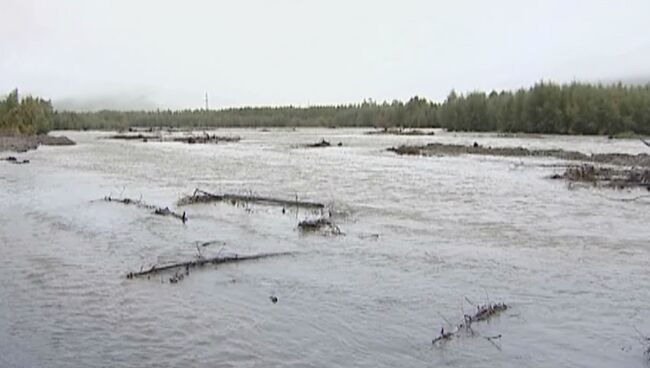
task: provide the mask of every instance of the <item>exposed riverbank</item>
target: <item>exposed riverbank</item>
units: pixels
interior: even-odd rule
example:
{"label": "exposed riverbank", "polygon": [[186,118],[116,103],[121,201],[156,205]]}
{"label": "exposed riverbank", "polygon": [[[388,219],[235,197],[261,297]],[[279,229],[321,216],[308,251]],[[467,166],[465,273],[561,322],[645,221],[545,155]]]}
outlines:
{"label": "exposed riverbank", "polygon": [[36,135],[16,135],[14,136],[0,136],[0,152],[6,151],[19,152],[25,152],[31,150],[37,149],[39,145],[56,146],[60,146],[75,145],[75,142],[64,136]]}
{"label": "exposed riverbank", "polygon": [[635,155],[620,153],[610,153],[588,154],[580,152],[558,149],[550,149],[532,150],[521,147],[486,147],[475,143],[469,146],[456,144],[430,143],[426,145],[404,145],[397,147],[388,148],[389,151],[402,155],[445,156],[467,154],[512,157],[550,157],[565,160],[590,162],[604,164],[631,166],[650,167],[650,155],[643,153]]}

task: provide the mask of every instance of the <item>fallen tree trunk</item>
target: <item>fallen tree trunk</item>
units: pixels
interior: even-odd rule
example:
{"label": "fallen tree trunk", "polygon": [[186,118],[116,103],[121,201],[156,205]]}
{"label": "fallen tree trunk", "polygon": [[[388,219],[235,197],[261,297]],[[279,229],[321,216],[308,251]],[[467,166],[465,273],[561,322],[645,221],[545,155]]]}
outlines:
{"label": "fallen tree trunk", "polygon": [[325,208],[325,205],[320,203],[314,202],[281,199],[248,195],[222,194],[215,194],[204,191],[197,188],[192,195],[180,199],[177,203],[177,205],[182,206],[199,203],[220,202],[227,202],[234,205],[241,203],[255,203],[279,206],[290,208],[291,207],[299,207],[303,208],[321,210]]}
{"label": "fallen tree trunk", "polygon": [[171,211],[168,207],[160,207],[142,202],[141,200],[137,200],[126,198],[116,199],[109,196],[104,197],[104,201],[111,202],[121,203],[127,205],[133,205],[137,207],[153,211],[153,214],[163,216],[168,216],[173,217],[180,220],[184,223],[186,223],[188,219],[185,210],[182,214]]}
{"label": "fallen tree trunk", "polygon": [[144,271],[128,273],[126,277],[129,279],[155,274],[159,272],[175,269],[185,268],[187,274],[190,268],[199,267],[209,264],[219,264],[232,263],[262,259],[274,257],[293,255],[293,252],[280,252],[278,253],[264,253],[249,255],[236,255],[218,256],[210,258],[200,258],[195,260],[170,264],[168,265],[158,266],[154,265],[149,269]]}

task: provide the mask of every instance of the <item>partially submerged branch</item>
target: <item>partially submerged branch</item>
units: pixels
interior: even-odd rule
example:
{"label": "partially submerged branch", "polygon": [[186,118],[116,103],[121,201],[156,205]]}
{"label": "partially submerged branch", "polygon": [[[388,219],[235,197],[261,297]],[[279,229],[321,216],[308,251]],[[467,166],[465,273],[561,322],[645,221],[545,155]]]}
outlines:
{"label": "partially submerged branch", "polygon": [[217,264],[234,263],[246,261],[257,260],[274,257],[293,255],[293,252],[279,252],[277,253],[264,253],[249,255],[240,255],[236,254],[232,255],[218,256],[210,258],[206,258],[200,257],[195,260],[170,264],[168,265],[158,266],[154,265],[150,269],[142,271],[128,273],[126,277],[129,279],[139,277],[152,275],[161,272],[176,269],[185,269],[186,275],[189,274],[189,269],[196,267],[200,267],[209,264]]}
{"label": "partially submerged branch", "polygon": [[[486,321],[495,316],[508,309],[508,306],[504,303],[488,303],[484,305],[476,305],[476,312],[473,314],[465,314],[463,323],[461,323],[451,331],[446,331],[442,328],[439,336],[435,337],[432,341],[434,345],[439,342],[446,341],[451,339],[464,331],[469,331],[473,336],[474,332],[471,327],[473,323]],[[489,337],[485,338],[492,343],[495,343],[491,340],[501,338],[501,334],[496,336]]]}
{"label": "partially submerged branch", "polygon": [[171,210],[167,207],[160,207],[142,202],[141,200],[137,200],[126,198],[117,199],[110,196],[104,197],[104,201],[110,202],[121,203],[127,205],[132,205],[141,208],[153,211],[153,214],[163,216],[170,216],[180,220],[184,223],[188,220],[185,210],[181,215],[181,213],[177,213]]}
{"label": "partially submerged branch", "polygon": [[274,198],[249,195],[223,194],[215,194],[207,192],[197,188],[192,195],[181,198],[177,203],[179,206],[183,206],[200,203],[221,202],[225,202],[234,205],[241,203],[256,203],[265,205],[278,206],[285,208],[297,207],[315,210],[321,210],[325,208],[325,204],[314,202]]}

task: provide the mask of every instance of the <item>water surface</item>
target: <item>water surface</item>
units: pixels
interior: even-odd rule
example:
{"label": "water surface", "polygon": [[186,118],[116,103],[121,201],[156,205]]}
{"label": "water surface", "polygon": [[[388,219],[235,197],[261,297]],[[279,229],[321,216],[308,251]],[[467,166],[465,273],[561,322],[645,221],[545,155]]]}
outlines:
{"label": "water surface", "polygon": [[[353,129],[274,129],[269,132],[223,129],[216,134],[242,136],[242,142],[213,145],[130,142],[96,139],[108,133],[64,132],[79,144],[69,147],[45,147],[19,156],[32,160],[31,165],[0,164],[0,330],[0,367],[212,367],[216,366],[411,367],[641,367],[648,366],[635,328],[650,336],[650,214],[648,201],[618,201],[647,194],[639,190],[621,192],[568,187],[564,182],[548,180],[559,160],[543,158],[511,158],[476,156],[438,157],[403,157],[384,150],[398,144],[435,142],[570,149],[585,152],[643,152],[648,149],[634,140],[610,140],[600,137],[556,137],[502,138],[489,134],[439,134],[433,137],[369,136]],[[174,209],[176,200],[198,187],[215,192],[245,193],[326,202],[345,236],[333,237],[300,234],[296,223],[312,214],[258,206],[243,208],[214,204],[187,207],[189,223],[152,215],[144,210],[96,200],[108,195],[127,196]],[[203,250],[205,254],[292,251],[292,256],[198,270],[178,284],[170,285],[165,278],[126,280],[125,273],[156,264],[195,258],[197,242],[222,241]],[[460,321],[472,308],[465,298],[475,302],[504,301],[513,307],[493,321],[475,326],[476,336],[459,338],[437,348],[430,344],[442,326]],[[297,147],[325,138],[344,147],[308,149]],[[499,350],[482,337],[500,334]],[[278,296],[278,304],[270,303],[270,295]]]}

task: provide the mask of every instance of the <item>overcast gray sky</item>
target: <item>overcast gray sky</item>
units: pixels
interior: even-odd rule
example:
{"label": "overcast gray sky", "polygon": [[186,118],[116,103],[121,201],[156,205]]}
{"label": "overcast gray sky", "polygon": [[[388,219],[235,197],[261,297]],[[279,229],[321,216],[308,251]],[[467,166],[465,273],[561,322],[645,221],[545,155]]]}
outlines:
{"label": "overcast gray sky", "polygon": [[93,0],[0,0],[0,95],[17,86],[22,91],[51,98],[60,107],[93,108],[156,108],[202,107],[205,92],[209,92],[211,108],[248,105],[297,105],[358,102],[368,97],[377,100],[407,99],[415,94],[441,101],[453,87],[459,91],[505,89],[527,86],[543,78],[557,81],[650,78],[650,0],[534,0],[376,1],[243,0],[233,1]]}

